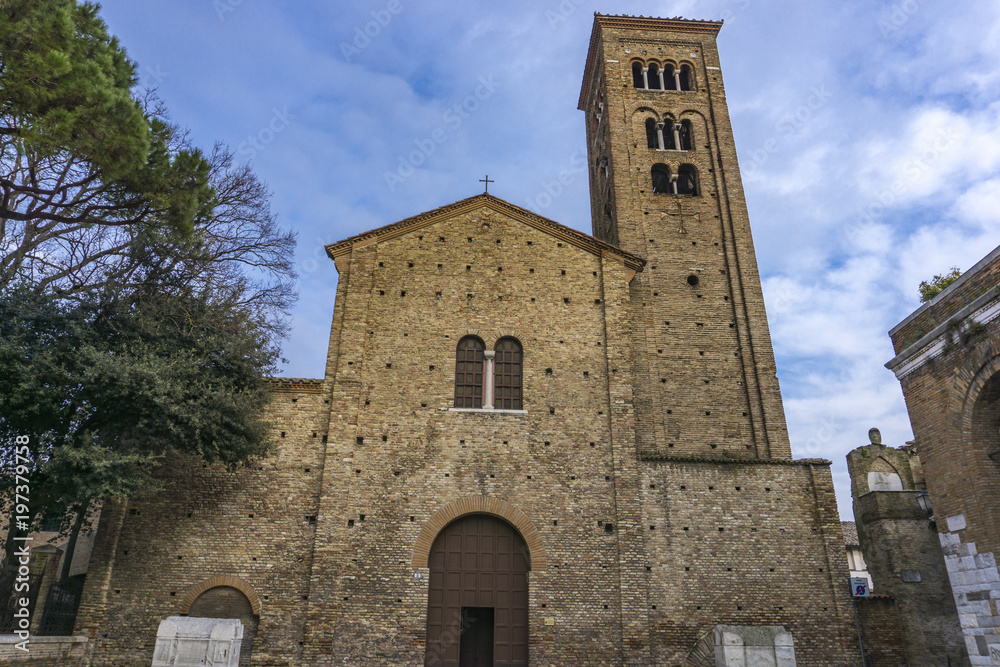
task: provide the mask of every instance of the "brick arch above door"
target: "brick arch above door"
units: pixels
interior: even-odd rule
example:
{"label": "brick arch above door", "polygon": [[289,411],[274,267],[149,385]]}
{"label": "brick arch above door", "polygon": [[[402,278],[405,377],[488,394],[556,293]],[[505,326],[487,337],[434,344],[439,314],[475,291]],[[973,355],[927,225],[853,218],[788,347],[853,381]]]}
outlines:
{"label": "brick arch above door", "polygon": [[538,530],[524,512],[502,500],[479,495],[465,497],[449,503],[435,512],[425,524],[417,538],[414,548],[412,564],[414,568],[424,568],[428,566],[428,557],[435,538],[441,530],[454,520],[464,515],[477,513],[493,515],[506,521],[516,528],[525,541],[530,553],[530,570],[535,571],[546,569],[545,549]]}

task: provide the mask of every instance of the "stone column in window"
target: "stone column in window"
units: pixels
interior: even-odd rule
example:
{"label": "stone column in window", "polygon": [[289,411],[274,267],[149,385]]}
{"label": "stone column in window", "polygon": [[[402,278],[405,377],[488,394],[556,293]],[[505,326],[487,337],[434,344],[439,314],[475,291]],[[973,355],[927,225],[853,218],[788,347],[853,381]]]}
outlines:
{"label": "stone column in window", "polygon": [[491,410],[494,409],[494,367],[495,351],[484,351],[484,384],[483,409]]}
{"label": "stone column in window", "polygon": [[642,67],[643,83],[643,89],[649,89],[648,80],[648,67]]}
{"label": "stone column in window", "polygon": [[665,150],[665,143],[663,131],[664,129],[664,122],[656,122],[657,140],[658,144],[657,148],[660,150]]}
{"label": "stone column in window", "polygon": [[660,90],[664,90],[666,89],[664,81],[664,69],[660,67],[658,74]]}
{"label": "stone column in window", "polygon": [[672,174],[670,177],[670,184],[671,192],[674,196],[678,194],[678,174]]}
{"label": "stone column in window", "polygon": [[673,73],[675,85],[675,90],[680,91],[684,89],[681,86],[681,68],[679,67],[674,69]]}
{"label": "stone column in window", "polygon": [[677,150],[686,150],[686,147],[682,144],[681,139],[681,123],[675,123],[672,125],[672,129],[674,140],[674,145]]}

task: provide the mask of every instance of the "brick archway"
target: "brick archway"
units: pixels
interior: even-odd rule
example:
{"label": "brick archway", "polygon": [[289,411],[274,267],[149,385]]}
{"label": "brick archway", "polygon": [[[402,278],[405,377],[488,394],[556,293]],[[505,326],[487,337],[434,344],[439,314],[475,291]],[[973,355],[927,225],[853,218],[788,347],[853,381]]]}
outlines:
{"label": "brick archway", "polygon": [[229,575],[222,575],[210,578],[199,583],[188,590],[181,602],[181,612],[186,614],[198,597],[203,593],[215,587],[232,587],[244,594],[250,603],[254,615],[260,616],[262,607],[260,598],[251,586],[242,579]]}
{"label": "brick archway", "polygon": [[971,378],[964,394],[961,398],[962,403],[958,408],[961,419],[962,432],[966,434],[971,433],[973,422],[974,409],[984,388],[991,379],[1000,372],[1000,354],[981,364],[976,370],[968,373]]}
{"label": "brick archway", "polygon": [[506,521],[516,528],[525,541],[530,554],[530,570],[535,571],[546,569],[546,561],[543,543],[536,527],[524,513],[511,504],[501,500],[484,496],[469,496],[450,503],[439,509],[424,525],[415,543],[412,564],[414,568],[427,568],[430,550],[436,537],[441,530],[454,520],[464,515],[477,513],[493,515]]}

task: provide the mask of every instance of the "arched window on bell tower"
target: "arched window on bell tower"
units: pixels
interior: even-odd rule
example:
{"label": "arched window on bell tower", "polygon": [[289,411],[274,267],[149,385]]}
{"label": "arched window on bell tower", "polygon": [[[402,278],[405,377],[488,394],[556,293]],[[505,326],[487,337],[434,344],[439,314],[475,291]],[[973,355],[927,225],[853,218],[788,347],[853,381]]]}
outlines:
{"label": "arched window on bell tower", "polygon": [[693,165],[685,164],[679,167],[675,185],[676,189],[674,194],[693,196],[699,195],[697,170]]}
{"label": "arched window on bell tower", "polygon": [[654,164],[651,170],[652,184],[654,194],[672,194],[673,190],[671,184],[671,176],[670,169],[666,164]]}
{"label": "arched window on bell tower", "polygon": [[692,126],[690,120],[684,120],[679,123],[673,123],[673,133],[676,143],[676,150],[687,151],[692,150],[693,143]]}
{"label": "arched window on bell tower", "polygon": [[677,76],[678,89],[682,91],[690,91],[694,90],[693,85],[693,74],[691,66],[684,63],[679,69]]}
{"label": "arched window on bell tower", "polygon": [[643,64],[635,60],[632,64],[633,87],[638,89],[642,89],[646,88],[643,73]]}
{"label": "arched window on bell tower", "polygon": [[661,83],[661,73],[657,63],[650,63],[648,67],[647,78],[648,89],[653,90],[659,90],[662,88]]}

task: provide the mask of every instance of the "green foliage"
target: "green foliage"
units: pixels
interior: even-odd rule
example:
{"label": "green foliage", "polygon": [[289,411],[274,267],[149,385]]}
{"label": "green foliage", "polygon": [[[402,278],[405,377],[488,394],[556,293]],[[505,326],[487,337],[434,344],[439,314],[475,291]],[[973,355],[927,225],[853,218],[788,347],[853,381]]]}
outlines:
{"label": "green foliage", "polygon": [[960,277],[962,273],[957,267],[952,267],[949,272],[943,275],[936,275],[929,281],[922,281],[919,286],[921,303],[925,303],[931,300],[947,287]]}
{"label": "green foliage", "polygon": [[[7,459],[17,436],[29,436],[31,514],[44,516],[87,505],[93,499],[124,497],[158,489],[154,469],[163,456],[180,453],[197,455],[210,462],[220,462],[232,468],[270,453],[271,444],[261,414],[270,396],[262,376],[273,372],[278,353],[262,331],[224,307],[199,299],[156,296],[137,299],[106,293],[91,299],[70,301],[24,287],[0,294],[0,416],[0,443]],[[0,479],[0,494],[8,497],[13,479],[6,473]],[[11,460],[2,461],[9,474]]]}

